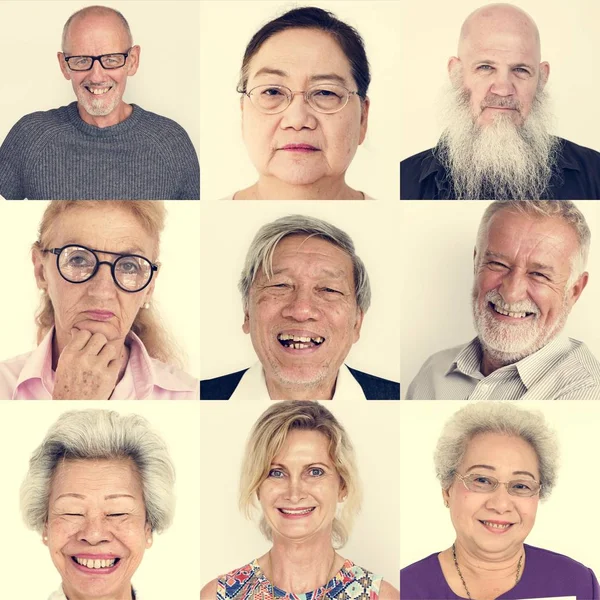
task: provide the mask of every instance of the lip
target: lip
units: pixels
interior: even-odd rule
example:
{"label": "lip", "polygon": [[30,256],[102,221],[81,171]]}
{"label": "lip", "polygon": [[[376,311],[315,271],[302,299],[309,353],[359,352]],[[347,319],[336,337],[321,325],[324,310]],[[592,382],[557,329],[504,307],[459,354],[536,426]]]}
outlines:
{"label": "lip", "polygon": [[[277,507],[277,509],[282,518],[292,520],[304,519],[310,517],[313,513],[316,507],[296,507],[292,508],[288,507]],[[310,512],[298,514],[290,514],[282,512],[282,510],[292,510],[294,511],[307,510]]]}
{"label": "lip", "polygon": [[[508,315],[504,315],[496,311],[492,302],[488,302],[488,310],[492,313],[493,317],[501,321],[516,324],[523,323],[527,322],[535,317],[536,315],[534,312],[524,317],[512,317]],[[530,312],[528,311],[520,311],[523,312]]]}
{"label": "lip", "polygon": [[84,312],[90,320],[101,321],[107,321],[116,316],[111,311],[97,310],[89,310]]}
{"label": "lip", "polygon": [[[484,527],[486,531],[496,535],[501,535],[505,534],[512,529],[515,523],[511,522],[494,520],[479,520],[480,524]],[[507,525],[507,527],[503,529],[498,529],[486,524],[486,523],[490,523],[498,525]]]}
{"label": "lip", "polygon": [[[77,554],[70,556],[70,561],[69,561],[76,570],[87,575],[109,575],[116,571],[120,566],[122,562],[122,558],[113,554]],[[79,564],[75,561],[75,557],[90,560],[107,560],[118,559],[116,563],[112,567],[108,567],[95,569],[91,569]]]}
{"label": "lip", "polygon": [[[317,352],[328,340],[326,336],[309,330],[286,329],[278,332],[275,336],[275,342],[278,348],[286,354],[293,356],[305,356]],[[314,338],[321,337],[324,341],[317,345],[313,345],[307,348],[295,348],[282,345],[278,339],[280,335],[291,335],[297,337],[307,337]]]}
{"label": "lip", "polygon": [[505,111],[516,111],[517,109],[515,108],[505,107],[487,106],[483,109],[489,109]]}
{"label": "lip", "polygon": [[283,151],[294,152],[307,153],[320,151],[320,149],[316,147],[309,144],[299,143],[301,144],[288,144],[278,149]]}

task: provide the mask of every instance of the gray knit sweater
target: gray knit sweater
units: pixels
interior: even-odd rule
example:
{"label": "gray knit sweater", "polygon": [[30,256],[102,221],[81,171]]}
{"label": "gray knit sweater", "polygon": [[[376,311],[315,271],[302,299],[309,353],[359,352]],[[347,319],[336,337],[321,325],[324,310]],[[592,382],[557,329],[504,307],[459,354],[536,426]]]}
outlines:
{"label": "gray knit sweater", "polygon": [[134,104],[130,117],[116,125],[100,129],[85,123],[79,116],[77,103],[73,102],[67,106],[44,112],[32,113],[21,118],[11,130],[0,148],[0,194],[7,199],[200,199],[200,178],[198,158],[190,139],[184,129],[172,120],[147,111]]}

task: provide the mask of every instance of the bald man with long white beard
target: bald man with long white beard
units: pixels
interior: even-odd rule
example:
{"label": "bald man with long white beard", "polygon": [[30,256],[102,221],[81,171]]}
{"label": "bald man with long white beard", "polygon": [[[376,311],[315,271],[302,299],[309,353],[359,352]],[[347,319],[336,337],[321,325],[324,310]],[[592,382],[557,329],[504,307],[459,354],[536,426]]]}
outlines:
{"label": "bald man with long white beard", "polygon": [[551,117],[545,88],[550,72],[550,64],[541,61],[540,37],[536,24],[527,13],[510,4],[491,4],[478,9],[468,16],[461,28],[457,56],[451,57],[448,63],[449,83],[442,112],[445,126],[437,146],[406,159],[401,164],[401,199],[486,199],[499,200],[548,199],[600,199],[600,153],[552,135],[549,130]]}

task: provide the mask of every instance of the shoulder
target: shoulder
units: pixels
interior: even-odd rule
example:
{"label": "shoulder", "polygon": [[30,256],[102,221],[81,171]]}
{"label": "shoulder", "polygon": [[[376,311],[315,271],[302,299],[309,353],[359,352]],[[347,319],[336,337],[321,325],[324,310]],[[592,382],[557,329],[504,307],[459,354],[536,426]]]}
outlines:
{"label": "shoulder", "polygon": [[224,599],[244,597],[240,592],[244,587],[255,581],[255,568],[258,562],[254,561],[223,575],[222,575],[205,585],[201,593],[201,600],[214,600],[215,598]]}
{"label": "shoulder", "polygon": [[248,369],[243,369],[243,370],[211,379],[201,380],[200,385],[200,398],[206,400],[228,400],[235,390],[241,379],[244,374]]}
{"label": "shoulder", "polygon": [[435,553],[404,568],[400,572],[400,592],[403,598],[410,598],[414,600],[424,600],[432,598],[446,598],[446,593],[448,589],[443,576],[438,557],[439,553]]}
{"label": "shoulder", "polygon": [[40,139],[44,139],[51,135],[59,134],[63,129],[72,127],[69,117],[69,112],[74,108],[70,105],[46,111],[39,111],[25,115],[12,127],[7,137],[13,144],[20,142],[26,144],[29,140],[32,143],[40,144]]}
{"label": "shoulder", "polygon": [[588,348],[585,343],[569,337],[570,349],[561,358],[559,368],[554,369],[554,375],[561,378],[560,399],[600,399],[600,363]]}
{"label": "shoulder", "polygon": [[[144,109],[139,106],[134,104],[134,110],[138,112],[140,120],[144,125],[162,133],[167,133],[175,136],[180,139],[182,138],[189,139],[188,135],[184,128],[175,121],[169,118]],[[165,139],[164,142],[168,143],[170,139]]]}
{"label": "shoulder", "polygon": [[434,147],[426,150],[419,153],[413,155],[401,161],[401,169],[413,168],[417,168],[429,163],[430,161],[434,159]]}
{"label": "shoulder", "polygon": [[396,382],[365,373],[348,367],[350,372],[362,388],[365,395],[368,400],[398,400],[400,397],[400,384]]}
{"label": "shoulder", "polygon": [[198,379],[174,365],[165,363],[155,358],[149,357],[155,373],[157,385],[169,390],[178,391],[188,391],[195,392],[195,399],[197,399],[198,385]]}
{"label": "shoulder", "polygon": [[217,591],[218,579],[214,579],[209,582],[201,589],[200,596],[200,600],[216,600],[217,596]]}
{"label": "shoulder", "polygon": [[449,368],[461,351],[465,349],[468,343],[466,343],[439,351],[430,356],[423,364],[419,372],[418,376],[425,373],[434,373],[445,372]]}
{"label": "shoulder", "polygon": [[378,595],[379,600],[399,600],[399,593],[397,589],[389,583],[387,581],[383,580],[381,584],[379,592],[379,597]]}
{"label": "shoulder", "polygon": [[438,558],[439,552],[436,552],[400,570],[401,582],[404,578],[408,578],[419,574],[431,572],[433,570],[440,570],[440,566]]}
{"label": "shoulder", "polygon": [[0,362],[0,400],[12,399],[13,395],[22,372],[25,366],[33,353],[29,352]]}
{"label": "shoulder", "polygon": [[581,165],[587,165],[592,162],[600,166],[600,152],[587,147],[582,146],[563,138],[558,138],[560,143],[560,151],[563,159],[571,159]]}

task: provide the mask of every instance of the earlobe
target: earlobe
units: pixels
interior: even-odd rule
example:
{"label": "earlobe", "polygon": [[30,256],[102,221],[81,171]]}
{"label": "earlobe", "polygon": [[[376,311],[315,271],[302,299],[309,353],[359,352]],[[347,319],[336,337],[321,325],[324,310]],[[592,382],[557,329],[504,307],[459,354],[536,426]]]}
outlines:
{"label": "earlobe", "polygon": [[130,51],[129,55],[130,65],[128,73],[128,76],[132,76],[136,73],[139,66],[139,63],[141,51],[141,47],[138,45],[134,45]]}
{"label": "earlobe", "polygon": [[247,312],[244,317],[244,321],[242,327],[243,332],[247,334],[249,334],[250,333],[249,316]]}
{"label": "earlobe", "polygon": [[368,119],[370,104],[370,100],[367,96],[363,102],[362,100],[361,115],[361,121],[360,130],[359,145],[361,145],[365,139],[368,127]]}
{"label": "earlobe", "polygon": [[588,272],[583,272],[572,287],[571,291],[571,295],[572,305],[574,305],[580,297],[588,282],[589,276]]}
{"label": "earlobe", "polygon": [[356,343],[360,338],[360,333],[364,316],[364,314],[362,310],[361,309],[357,309],[357,316],[354,328],[354,343]]}
{"label": "earlobe", "polygon": [[448,61],[447,68],[448,74],[451,80],[452,80],[454,69],[460,64],[460,60],[458,57],[452,56]]}
{"label": "earlobe", "polygon": [[540,78],[542,82],[543,86],[545,86],[548,80],[550,71],[550,66],[548,62],[544,62],[540,63]]}
{"label": "earlobe", "polygon": [[40,252],[36,247],[32,251],[32,262],[34,266],[34,273],[37,285],[40,290],[47,290],[47,281],[45,277],[45,270],[44,266],[43,259]]}

